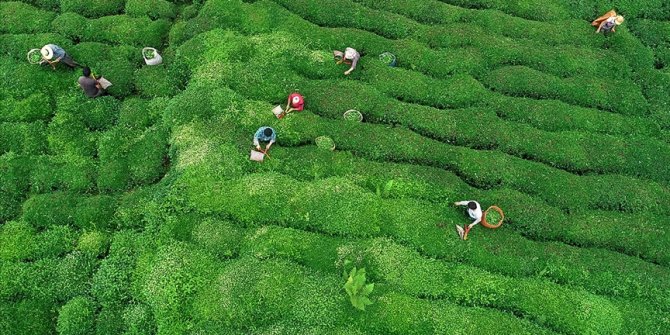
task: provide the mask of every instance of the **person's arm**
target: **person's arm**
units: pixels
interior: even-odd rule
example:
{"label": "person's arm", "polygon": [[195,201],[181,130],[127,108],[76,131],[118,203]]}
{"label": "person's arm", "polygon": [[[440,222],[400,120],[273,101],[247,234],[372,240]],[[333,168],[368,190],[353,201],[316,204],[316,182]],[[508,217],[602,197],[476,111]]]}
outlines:
{"label": "person's arm", "polygon": [[463,206],[467,205],[470,201],[461,201],[459,202],[454,202],[454,205],[459,206]]}
{"label": "person's arm", "polygon": [[470,229],[475,225],[481,222],[481,218],[476,219],[473,223],[472,223],[468,225],[469,229]]}
{"label": "person's arm", "polygon": [[601,22],[596,31],[596,33],[599,33],[604,25],[606,24],[607,20],[606,20],[602,22]]}
{"label": "person's arm", "polygon": [[343,74],[348,75],[356,68],[356,66],[358,61],[360,57],[361,56],[358,56],[353,59],[350,69],[348,70]]}
{"label": "person's arm", "polygon": [[55,62],[53,62],[45,58],[43,59],[51,66],[54,71],[55,69]]}
{"label": "person's arm", "polygon": [[253,144],[256,148],[256,149],[260,150],[261,149],[259,141],[257,136],[254,136],[253,143]]}

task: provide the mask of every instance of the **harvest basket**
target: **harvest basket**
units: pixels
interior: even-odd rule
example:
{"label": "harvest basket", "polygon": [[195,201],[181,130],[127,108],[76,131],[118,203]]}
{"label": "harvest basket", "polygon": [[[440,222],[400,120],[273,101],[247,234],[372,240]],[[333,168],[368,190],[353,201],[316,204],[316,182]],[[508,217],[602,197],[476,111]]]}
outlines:
{"label": "harvest basket", "polygon": [[348,110],[343,114],[344,119],[348,121],[350,121],[361,122],[363,119],[363,115],[359,111],[352,109]]}
{"label": "harvest basket", "polygon": [[282,106],[280,105],[276,105],[272,110],[273,114],[278,118],[282,118],[284,113],[284,110]]}
{"label": "harvest basket", "polygon": [[490,206],[484,213],[483,217],[481,222],[484,227],[493,229],[497,228],[501,226],[504,220],[504,213],[499,207],[495,206]]}
{"label": "harvest basket", "polygon": [[379,55],[379,60],[383,62],[385,64],[391,67],[395,67],[397,63],[397,60],[395,55],[389,52],[385,52]]}
{"label": "harvest basket", "polygon": [[335,150],[336,146],[334,141],[330,137],[326,136],[320,136],[315,139],[315,143],[318,148],[326,150],[331,150],[331,151]]}
{"label": "harvest basket", "polygon": [[155,48],[147,47],[146,47],[142,49],[142,54],[146,64],[149,65],[158,65],[162,63],[162,58],[158,52]]}
{"label": "harvest basket", "polygon": [[250,155],[250,160],[262,162],[263,161],[265,157],[265,153],[259,151],[253,150],[251,150]]}
{"label": "harvest basket", "polygon": [[31,49],[27,54],[27,58],[29,63],[32,64],[41,64],[45,62],[42,56],[40,49]]}

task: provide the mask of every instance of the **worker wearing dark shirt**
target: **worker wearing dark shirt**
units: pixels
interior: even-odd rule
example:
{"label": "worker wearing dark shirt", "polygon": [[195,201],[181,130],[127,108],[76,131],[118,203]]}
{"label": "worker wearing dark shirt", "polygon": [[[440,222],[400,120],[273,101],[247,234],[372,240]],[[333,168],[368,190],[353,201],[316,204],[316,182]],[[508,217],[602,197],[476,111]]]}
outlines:
{"label": "worker wearing dark shirt", "polygon": [[83,76],[79,77],[78,82],[80,86],[83,90],[86,96],[93,98],[100,96],[103,92],[102,88],[94,76],[91,75],[91,70],[87,67],[83,67]]}

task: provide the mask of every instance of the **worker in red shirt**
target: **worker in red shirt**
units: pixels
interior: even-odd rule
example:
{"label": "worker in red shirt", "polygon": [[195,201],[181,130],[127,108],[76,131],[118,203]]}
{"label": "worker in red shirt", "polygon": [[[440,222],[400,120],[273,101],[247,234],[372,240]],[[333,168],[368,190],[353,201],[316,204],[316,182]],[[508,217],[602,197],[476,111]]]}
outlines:
{"label": "worker in red shirt", "polygon": [[293,111],[300,111],[304,110],[304,97],[300,94],[296,92],[294,92],[288,96],[288,100],[287,105],[284,112],[282,116],[283,116]]}

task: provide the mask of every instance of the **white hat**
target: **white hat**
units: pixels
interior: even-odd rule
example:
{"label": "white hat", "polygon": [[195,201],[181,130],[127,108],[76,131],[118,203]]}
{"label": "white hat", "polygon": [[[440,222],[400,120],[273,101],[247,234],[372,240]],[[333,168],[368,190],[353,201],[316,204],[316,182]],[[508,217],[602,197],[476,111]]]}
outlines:
{"label": "white hat", "polygon": [[42,55],[45,59],[52,59],[54,55],[53,49],[48,45],[45,45],[40,51]]}

